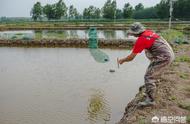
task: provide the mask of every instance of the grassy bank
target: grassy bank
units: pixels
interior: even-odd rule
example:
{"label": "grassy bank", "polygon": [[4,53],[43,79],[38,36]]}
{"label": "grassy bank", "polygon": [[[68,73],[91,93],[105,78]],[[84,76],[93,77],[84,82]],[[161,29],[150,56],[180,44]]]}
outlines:
{"label": "grassy bank", "polygon": [[[168,70],[165,71],[159,81],[157,83],[157,90],[156,101],[157,105],[153,107],[139,108],[136,109],[136,111],[130,112],[129,110],[134,107],[137,102],[142,100],[143,98],[143,93],[144,89],[136,95],[135,99],[134,99],[127,105],[126,110],[123,117],[119,123],[117,124],[147,124],[151,123],[151,121],[152,117],[156,116],[161,117],[165,116],[166,117],[174,117],[178,116],[182,117],[186,117],[186,123],[190,123],[190,71],[190,45],[179,45],[174,47],[175,51],[176,59]],[[174,122],[177,123],[179,122]]]}

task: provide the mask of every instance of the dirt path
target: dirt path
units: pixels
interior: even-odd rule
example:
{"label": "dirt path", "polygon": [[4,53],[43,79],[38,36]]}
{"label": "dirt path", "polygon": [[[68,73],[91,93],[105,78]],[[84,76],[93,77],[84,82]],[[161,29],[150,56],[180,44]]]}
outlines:
{"label": "dirt path", "polygon": [[[134,108],[137,102],[142,100],[143,98],[143,92],[139,92],[136,96],[127,106],[124,115],[118,124],[151,124],[152,122],[152,118],[156,116],[160,119],[158,123],[155,124],[164,124],[164,119],[167,124],[170,123],[177,124],[186,120],[186,124],[190,124],[190,45],[180,45],[174,47],[176,58],[175,62],[173,63],[169,69],[164,72],[160,80],[158,81],[157,86],[157,96],[156,101],[157,105],[153,107],[139,108]],[[145,90],[143,87],[142,91]],[[183,118],[186,117],[186,119]],[[133,110],[136,109],[135,111]]]}

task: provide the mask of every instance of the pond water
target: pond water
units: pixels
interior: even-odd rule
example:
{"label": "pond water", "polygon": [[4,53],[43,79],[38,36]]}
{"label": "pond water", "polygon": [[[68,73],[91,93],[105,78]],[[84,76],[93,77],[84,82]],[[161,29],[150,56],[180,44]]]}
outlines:
{"label": "pond water", "polygon": [[[135,95],[138,91],[138,87],[143,84],[143,76],[149,63],[144,54],[138,55],[134,61],[123,65],[118,69],[115,61],[117,57],[123,57],[130,53],[130,51],[126,50],[99,49],[109,56],[109,62],[101,63],[96,62],[88,49],[64,48],[14,48],[0,47],[0,56],[1,60],[0,65],[0,123],[3,124],[112,124],[120,120],[123,114],[125,106]],[[109,72],[110,69],[115,69],[114,73]]]}
{"label": "pond water", "polygon": [[[47,39],[59,39],[57,40],[64,39],[71,39],[75,38],[84,39],[88,38],[88,30],[43,30],[39,31],[35,30],[24,30],[18,31],[18,30],[16,31],[0,31],[0,39],[7,39],[14,40],[18,39],[27,40],[38,39],[36,40]],[[133,39],[135,38],[131,36],[127,36],[127,31],[125,30],[98,30],[97,33],[98,38],[103,39]],[[185,36],[185,40],[186,39],[190,40],[190,33],[188,32],[184,32]],[[161,31],[157,32],[160,33],[160,32]]]}
{"label": "pond water", "polygon": [[[88,38],[88,30],[51,30],[53,31],[49,30],[36,31],[32,30],[27,30],[25,31],[1,31],[0,34],[0,39],[13,39],[11,40],[18,39],[22,39],[26,40],[35,39],[66,39],[75,38],[79,38],[83,39]],[[98,37],[104,39],[127,39],[127,32],[124,30],[99,30],[97,33]]]}

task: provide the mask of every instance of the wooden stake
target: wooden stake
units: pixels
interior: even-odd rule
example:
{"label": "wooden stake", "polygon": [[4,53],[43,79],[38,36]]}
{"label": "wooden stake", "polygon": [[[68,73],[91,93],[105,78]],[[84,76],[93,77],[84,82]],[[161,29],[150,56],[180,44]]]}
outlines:
{"label": "wooden stake", "polygon": [[119,58],[117,58],[117,62],[118,70],[120,66],[119,65]]}

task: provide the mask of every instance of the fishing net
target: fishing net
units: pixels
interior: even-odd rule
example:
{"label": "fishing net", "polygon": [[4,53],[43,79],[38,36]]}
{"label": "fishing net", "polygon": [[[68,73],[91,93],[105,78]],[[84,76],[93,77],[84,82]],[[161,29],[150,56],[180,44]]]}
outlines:
{"label": "fishing net", "polygon": [[99,49],[98,48],[98,43],[97,32],[96,28],[93,27],[89,29],[89,34],[88,32],[89,37],[88,42],[88,47],[90,48],[89,50],[95,61],[100,63],[104,63],[109,61],[109,56],[105,53]]}
{"label": "fishing net", "polygon": [[89,31],[88,36],[89,34],[89,38],[88,47],[91,48],[98,48],[98,41],[97,36],[97,32],[96,28],[90,28]]}
{"label": "fishing net", "polygon": [[96,61],[100,63],[104,63],[109,61],[109,56],[105,53],[103,52],[99,49],[90,49],[90,52],[93,57],[95,60]]}

